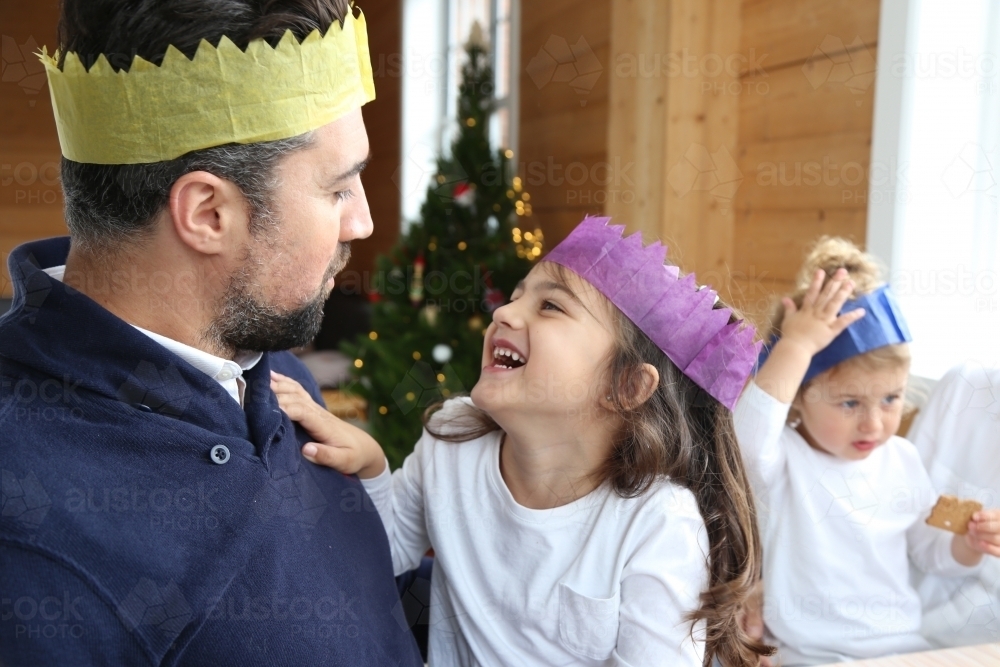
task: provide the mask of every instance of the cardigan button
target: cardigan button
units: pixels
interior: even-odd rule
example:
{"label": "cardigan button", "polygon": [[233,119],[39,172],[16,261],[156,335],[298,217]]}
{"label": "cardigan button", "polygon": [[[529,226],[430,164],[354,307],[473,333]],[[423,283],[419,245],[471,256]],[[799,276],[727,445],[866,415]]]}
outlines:
{"label": "cardigan button", "polygon": [[210,457],[213,462],[220,465],[227,463],[230,458],[230,453],[227,447],[223,445],[216,445],[211,450]]}
{"label": "cardigan button", "polygon": [[138,403],[134,403],[136,404],[132,404],[132,407],[144,412],[153,412],[151,408],[144,404]]}

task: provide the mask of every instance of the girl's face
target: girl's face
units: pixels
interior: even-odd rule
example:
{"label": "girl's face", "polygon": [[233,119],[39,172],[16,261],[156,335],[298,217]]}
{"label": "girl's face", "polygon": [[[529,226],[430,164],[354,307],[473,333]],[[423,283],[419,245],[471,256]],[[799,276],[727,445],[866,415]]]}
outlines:
{"label": "girl's face", "polygon": [[543,261],[534,267],[514,291],[509,303],[497,309],[485,334],[481,377],[471,393],[474,403],[494,416],[507,409],[516,408],[518,413],[530,412],[584,418],[598,416],[598,402],[608,393],[604,372],[614,344],[611,305],[595,288],[570,270],[560,271],[553,264]]}
{"label": "girl's face", "polygon": [[904,395],[909,368],[870,370],[852,364],[833,373],[827,372],[818,376],[794,403],[801,416],[799,431],[811,446],[843,459],[860,460],[867,458],[875,448],[885,443],[898,429],[902,416]]}

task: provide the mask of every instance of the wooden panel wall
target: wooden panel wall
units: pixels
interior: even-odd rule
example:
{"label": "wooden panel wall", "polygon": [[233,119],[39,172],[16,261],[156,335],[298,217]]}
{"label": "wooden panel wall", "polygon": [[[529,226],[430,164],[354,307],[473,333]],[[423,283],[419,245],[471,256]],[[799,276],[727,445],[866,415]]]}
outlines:
{"label": "wooden panel wall", "polygon": [[744,66],[737,51],[739,44],[740,0],[614,0],[612,50],[615,65],[611,88],[612,107],[608,133],[609,151],[624,163],[635,162],[636,193],[634,198],[608,199],[607,212],[631,227],[663,240],[671,247],[671,258],[686,270],[698,272],[700,280],[721,287],[731,262],[733,225],[733,192],[741,184],[736,170],[738,95],[733,92]]}
{"label": "wooden panel wall", "polygon": [[[47,84],[32,52],[42,45],[54,49],[59,11],[59,0],[39,0],[33,3],[5,1],[0,3],[0,24],[3,37],[3,81],[0,85],[0,254],[5,264],[0,274],[0,298],[11,295],[5,259],[12,248],[25,241],[67,233],[62,214],[62,197],[58,180],[60,155]],[[370,51],[375,68],[376,101],[365,106],[363,112],[374,157],[363,177],[375,227],[371,239],[352,244],[353,258],[349,268],[361,272],[373,268],[375,255],[388,249],[396,239],[399,229],[400,192],[391,179],[399,162],[401,121],[401,69],[398,65],[402,36],[402,0],[365,0],[361,5],[368,17]]]}
{"label": "wooden panel wall", "polygon": [[743,0],[742,50],[764,55],[760,68],[744,74],[739,113],[739,167],[745,179],[737,193],[733,267],[735,300],[761,320],[769,307],[771,293],[790,290],[806,247],[821,234],[845,235],[861,245],[865,242],[867,199],[879,10],[879,0]]}
{"label": "wooden panel wall", "polygon": [[520,138],[517,159],[525,190],[530,194],[534,221],[544,231],[548,248],[560,241],[587,213],[602,214],[607,193],[608,165],[607,133],[609,106],[611,0],[548,0],[544,2],[521,2]]}
{"label": "wooden panel wall", "polygon": [[[366,13],[369,35],[369,48],[373,65],[376,99],[362,108],[372,154],[372,158],[362,177],[374,225],[373,235],[365,240],[352,243],[352,259],[347,270],[361,273],[373,270],[376,256],[389,250],[398,237],[400,229],[401,192],[391,178],[400,164],[402,121],[402,74],[406,68],[401,65],[402,43],[402,0],[363,0],[357,4]],[[362,281],[359,285],[344,285],[345,289],[358,289],[366,283]]]}
{"label": "wooden panel wall", "polygon": [[[610,0],[610,45],[597,50],[604,74],[581,109],[564,83],[537,87],[528,73],[522,73],[521,159],[544,159],[547,155],[579,156],[628,166],[630,197],[621,198],[621,184],[608,184],[604,196],[604,210],[631,227],[673,243],[670,257],[711,284],[754,319],[765,320],[774,292],[789,290],[806,246],[821,234],[839,234],[864,244],[879,10],[879,0]],[[557,0],[552,3],[525,3],[521,66],[527,65],[551,34],[573,38],[583,33],[592,46],[602,33],[609,7],[605,0],[590,5],[572,0]],[[601,205],[581,206],[567,200],[566,186],[537,188],[539,204],[534,209],[549,237],[561,238],[585,210],[597,211]],[[597,135],[602,117],[608,123],[605,144]]]}
{"label": "wooden panel wall", "polygon": [[0,273],[0,298],[11,296],[11,288],[6,267],[7,256],[12,248],[28,240],[67,234],[62,215],[62,198],[59,183],[59,151],[48,88],[41,65],[31,52],[46,44],[52,52],[55,45],[59,8],[59,0],[40,0],[36,2],[0,2],[3,73],[0,89],[0,220],[0,257],[4,261]]}

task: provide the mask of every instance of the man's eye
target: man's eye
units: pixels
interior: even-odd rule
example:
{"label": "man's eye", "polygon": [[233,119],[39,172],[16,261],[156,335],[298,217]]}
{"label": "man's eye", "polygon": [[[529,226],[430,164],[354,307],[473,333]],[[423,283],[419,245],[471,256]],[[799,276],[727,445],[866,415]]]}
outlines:
{"label": "man's eye", "polygon": [[339,191],[335,193],[339,201],[345,201],[351,199],[354,195],[353,191],[348,189],[349,190],[345,190]]}
{"label": "man's eye", "polygon": [[889,395],[891,396],[887,396],[884,400],[887,404],[892,404],[899,400],[901,396],[897,395]]}
{"label": "man's eye", "polygon": [[855,409],[858,405],[858,401],[854,400],[843,401],[842,406],[846,409]]}

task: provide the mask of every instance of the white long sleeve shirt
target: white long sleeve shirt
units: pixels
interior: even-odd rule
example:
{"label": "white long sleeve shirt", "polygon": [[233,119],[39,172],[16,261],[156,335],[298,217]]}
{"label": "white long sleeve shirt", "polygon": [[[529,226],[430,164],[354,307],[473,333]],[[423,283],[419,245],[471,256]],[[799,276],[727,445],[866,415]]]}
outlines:
{"label": "white long sleeve shirt", "polygon": [[[1000,368],[988,369],[974,363],[952,369],[939,382],[912,426],[910,435],[923,460],[932,482],[941,492],[979,501],[987,508],[1000,508]],[[1000,641],[1000,559],[984,557],[981,569],[961,578],[947,578],[915,572],[918,590],[924,605],[922,632],[935,646],[956,646]]]}
{"label": "white long sleeve shirt", "polygon": [[912,443],[895,435],[861,461],[844,460],[814,449],[786,421],[789,409],[752,382],[739,400],[734,416],[737,434],[758,498],[764,554],[764,622],[778,643],[783,666],[814,665],[928,649],[930,645],[920,636],[921,602],[909,579],[908,556],[920,570],[956,576],[971,571],[953,560],[950,548],[952,534],[926,525],[924,520],[938,497]]}
{"label": "white long sleeve shirt", "polygon": [[[704,652],[704,623],[693,626],[684,616],[700,607],[699,595],[708,584],[706,529],[692,493],[669,481],[660,481],[639,498],[622,499],[605,485],[569,504],[544,511],[519,506],[510,493],[499,471],[500,431],[463,443],[442,442],[425,433],[399,471],[363,481],[387,528],[396,574],[415,568],[430,546],[435,550],[430,613],[429,664],[435,667],[494,665],[585,665],[702,667]],[[436,423],[453,423],[473,405],[467,398],[450,400],[435,417]]]}

